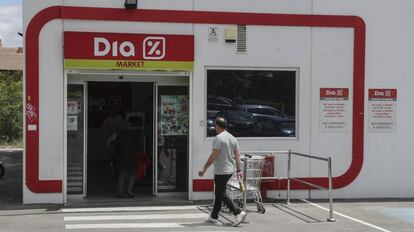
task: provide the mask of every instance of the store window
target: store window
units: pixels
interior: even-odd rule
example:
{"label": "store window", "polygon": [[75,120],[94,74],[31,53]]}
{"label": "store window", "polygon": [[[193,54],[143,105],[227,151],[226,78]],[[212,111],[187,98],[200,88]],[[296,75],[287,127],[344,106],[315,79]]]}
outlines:
{"label": "store window", "polygon": [[220,117],[226,118],[228,122],[228,131],[237,137],[296,137],[296,71],[251,70],[213,70],[207,70],[207,137],[215,136],[214,123],[215,118]]}

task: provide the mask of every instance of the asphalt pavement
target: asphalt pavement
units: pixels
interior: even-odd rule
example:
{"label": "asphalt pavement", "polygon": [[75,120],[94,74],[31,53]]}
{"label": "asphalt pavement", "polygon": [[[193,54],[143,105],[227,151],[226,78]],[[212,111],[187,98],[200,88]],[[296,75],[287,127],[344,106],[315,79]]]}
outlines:
{"label": "asphalt pavement", "polygon": [[15,207],[22,204],[22,150],[0,150],[0,161],[2,161],[6,171],[4,176],[0,180],[0,202],[1,208],[8,207],[8,206]]}
{"label": "asphalt pavement", "polygon": [[299,201],[288,205],[281,203],[265,203],[266,213],[262,214],[255,212],[255,206],[250,204],[246,222],[237,227],[233,227],[234,216],[225,212],[220,215],[219,220],[224,224],[220,226],[211,225],[204,222],[212,208],[207,205],[154,206],[83,207],[79,208],[57,207],[46,207],[34,209],[18,209],[0,210],[0,231],[29,231],[52,231],[147,231],[151,232],[198,231],[202,232],[211,231],[219,232],[236,231],[254,232],[263,231],[272,231],[294,232],[298,231],[321,232],[335,231],[350,232],[370,232],[380,231],[387,232],[394,231],[407,232],[414,231],[414,202],[395,202],[335,203],[336,211],[335,218],[336,222],[327,222],[328,212],[322,209],[328,205],[324,203],[311,203],[303,201]]}
{"label": "asphalt pavement", "polygon": [[22,205],[22,158],[21,151],[6,152],[2,151],[0,155],[0,159],[6,167],[6,174],[0,181],[0,232],[17,231],[125,231],[147,231],[152,232],[199,231],[203,232],[210,231],[220,232],[235,231],[255,232],[262,231],[275,231],[292,232],[296,231],[319,232],[337,231],[348,232],[372,232],[376,231],[389,232],[414,232],[414,200],[410,199],[366,200],[354,201],[335,200],[334,206],[336,222],[328,222],[327,203],[322,201],[312,202],[305,200],[298,200],[288,205],[278,202],[265,204],[266,214],[257,213],[255,203],[249,204],[246,222],[238,227],[233,227],[234,216],[228,213],[222,213],[219,219],[225,225],[215,226],[204,223],[204,219],[208,217],[211,208],[207,202],[196,202],[170,201],[160,198],[149,198],[149,204],[136,201],[110,204],[93,201],[87,201],[77,205]]}

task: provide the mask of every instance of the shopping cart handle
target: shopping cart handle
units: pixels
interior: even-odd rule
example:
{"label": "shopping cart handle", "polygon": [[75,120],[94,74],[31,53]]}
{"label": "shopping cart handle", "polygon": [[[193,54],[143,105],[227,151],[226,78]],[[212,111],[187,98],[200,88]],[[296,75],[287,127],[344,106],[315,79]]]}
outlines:
{"label": "shopping cart handle", "polygon": [[252,158],[252,155],[247,154],[243,155],[248,158]]}

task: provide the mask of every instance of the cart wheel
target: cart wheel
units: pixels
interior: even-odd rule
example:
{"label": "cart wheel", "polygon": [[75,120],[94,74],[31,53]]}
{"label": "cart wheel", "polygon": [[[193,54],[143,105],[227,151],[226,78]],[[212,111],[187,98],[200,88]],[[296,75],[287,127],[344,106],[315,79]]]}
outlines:
{"label": "cart wheel", "polygon": [[5,169],[3,165],[1,163],[0,165],[0,178],[2,178],[3,177],[5,173]]}
{"label": "cart wheel", "polygon": [[264,204],[258,204],[257,207],[257,211],[262,214],[264,214],[266,210],[265,209],[263,205]]}
{"label": "cart wheel", "polygon": [[233,199],[232,201],[234,205],[239,206],[239,201],[237,199]]}

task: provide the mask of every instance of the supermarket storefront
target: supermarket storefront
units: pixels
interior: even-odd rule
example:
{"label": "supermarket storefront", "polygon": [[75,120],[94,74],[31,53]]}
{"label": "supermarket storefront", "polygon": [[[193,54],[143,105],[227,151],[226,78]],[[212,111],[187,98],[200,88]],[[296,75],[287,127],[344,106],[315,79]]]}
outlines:
{"label": "supermarket storefront", "polygon": [[[105,181],[113,179],[113,171],[109,168],[114,162],[109,140],[121,130],[120,124],[127,123],[126,129],[134,134],[139,145],[139,154],[146,157],[138,161],[136,186],[138,192],[157,196],[163,193],[174,192],[188,193],[188,186],[189,80],[193,66],[194,52],[194,40],[192,35],[136,34],[71,32],[65,32],[64,66],[67,73],[67,108],[66,112],[67,144],[66,162],[67,190],[68,195],[78,195],[82,197],[98,195],[110,196],[114,188]],[[74,70],[84,70],[79,72]]]}
{"label": "supermarket storefront", "polygon": [[[25,1],[23,7],[25,38],[25,120],[24,203],[65,203],[75,199],[101,197],[114,200],[114,178],[111,167],[111,150],[107,142],[119,124],[123,124],[136,135],[140,150],[149,159],[146,166],[137,171],[135,186],[137,197],[154,196],[176,196],[181,199],[198,200],[212,198],[213,185],[211,169],[202,179],[196,173],[210,154],[213,134],[214,117],[223,116],[229,120],[229,130],[239,139],[241,150],[257,151],[288,150],[333,157],[334,188],[338,197],[352,198],[366,196],[372,178],[361,173],[365,153],[373,149],[364,147],[365,95],[369,93],[365,87],[365,24],[360,16],[316,15],[309,11],[300,12],[283,9],[277,14],[265,14],[259,9],[245,13],[229,12],[212,3],[198,9],[191,3],[186,4],[143,2],[140,9],[124,9],[121,4],[95,1],[79,4],[72,2],[65,6],[39,5],[34,1]],[[325,167],[310,161],[301,161],[296,164],[296,177],[324,184]],[[287,170],[282,158],[272,164],[275,175],[282,176],[282,180],[271,183],[266,196],[275,198],[282,197],[281,191],[286,187],[282,174]],[[293,185],[294,197],[308,196],[309,190],[300,185]],[[388,86],[375,86],[378,91],[385,93]],[[324,194],[314,190],[313,196],[324,198]],[[241,6],[240,12],[248,11]]]}

